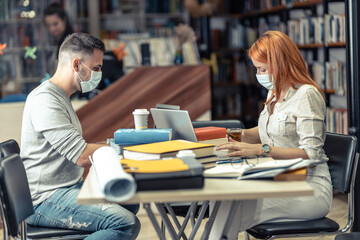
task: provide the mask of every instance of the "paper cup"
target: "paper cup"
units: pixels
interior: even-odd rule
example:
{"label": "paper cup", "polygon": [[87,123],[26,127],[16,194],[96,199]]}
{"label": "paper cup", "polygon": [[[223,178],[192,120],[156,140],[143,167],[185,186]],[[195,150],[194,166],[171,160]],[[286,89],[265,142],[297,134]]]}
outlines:
{"label": "paper cup", "polygon": [[135,129],[137,129],[139,130],[148,128],[148,121],[149,111],[146,109],[135,109],[135,111],[133,113],[134,117]]}

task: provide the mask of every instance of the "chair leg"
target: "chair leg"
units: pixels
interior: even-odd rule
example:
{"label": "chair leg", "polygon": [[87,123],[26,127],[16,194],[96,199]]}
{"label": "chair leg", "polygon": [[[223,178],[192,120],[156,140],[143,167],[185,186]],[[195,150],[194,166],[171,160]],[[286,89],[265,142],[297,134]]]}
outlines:
{"label": "chair leg", "polygon": [[163,221],[161,219],[161,231],[165,236],[165,226]]}
{"label": "chair leg", "polygon": [[22,221],[24,222],[21,222],[20,227],[20,239],[22,240],[26,240],[27,231],[27,227],[26,220]]}
{"label": "chair leg", "polygon": [[244,232],[245,236],[245,240],[250,240],[250,236],[245,230]]}

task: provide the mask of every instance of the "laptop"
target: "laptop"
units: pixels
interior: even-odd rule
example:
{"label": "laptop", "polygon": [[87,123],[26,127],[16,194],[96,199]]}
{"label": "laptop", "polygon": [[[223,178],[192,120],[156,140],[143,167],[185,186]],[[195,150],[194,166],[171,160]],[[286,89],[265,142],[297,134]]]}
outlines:
{"label": "laptop", "polygon": [[190,141],[194,142],[198,142],[192,123],[187,110],[177,110],[167,109],[155,108],[151,108],[150,111],[154,121],[156,128],[170,128],[173,130],[172,135],[172,139],[181,139]]}

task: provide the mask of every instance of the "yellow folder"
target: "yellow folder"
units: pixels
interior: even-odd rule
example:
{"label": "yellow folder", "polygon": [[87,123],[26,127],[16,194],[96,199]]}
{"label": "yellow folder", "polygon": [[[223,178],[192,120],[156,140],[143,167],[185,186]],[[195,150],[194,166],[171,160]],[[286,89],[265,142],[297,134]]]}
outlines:
{"label": "yellow folder", "polygon": [[123,167],[126,172],[135,173],[155,173],[168,172],[185,171],[189,169],[188,165],[184,163],[181,159],[175,158],[171,159],[153,160],[151,160],[146,161],[127,159],[121,159],[120,161]]}
{"label": "yellow folder", "polygon": [[166,141],[154,143],[138,145],[129,147],[125,147],[124,149],[132,151],[147,153],[162,153],[171,152],[188,149],[194,149],[208,147],[215,146],[211,144],[206,144],[194,142],[183,140],[173,140],[171,141]]}
{"label": "yellow folder", "polygon": [[127,147],[124,148],[124,158],[130,159],[143,160],[150,160],[154,159],[154,160],[163,158],[168,157],[176,157],[177,152],[181,150],[192,150],[195,154],[197,158],[200,157],[209,156],[213,155],[214,145],[188,141],[182,140],[171,140],[173,141],[168,141],[139,145]]}

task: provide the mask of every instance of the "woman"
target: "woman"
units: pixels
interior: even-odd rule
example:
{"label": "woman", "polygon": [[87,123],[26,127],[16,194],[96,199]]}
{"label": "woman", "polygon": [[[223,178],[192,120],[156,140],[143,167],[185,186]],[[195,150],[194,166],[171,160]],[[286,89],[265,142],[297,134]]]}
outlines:
{"label": "woman", "polygon": [[66,37],[72,33],[73,33],[73,30],[69,20],[68,16],[65,11],[61,6],[61,5],[57,3],[53,3],[47,7],[44,12],[44,21],[50,33],[55,39],[58,47],[57,52],[58,53],[60,46]]}
{"label": "woman", "polygon": [[[325,122],[326,108],[324,98],[317,84],[312,80],[307,72],[306,66],[299,50],[286,34],[276,31],[267,31],[255,42],[249,51],[249,56],[257,70],[257,81],[269,90],[265,106],[259,117],[258,127],[242,130],[241,142],[231,141],[218,146],[217,150],[227,149],[232,150],[229,156],[268,156],[277,159],[288,159],[299,158],[319,160],[327,160],[323,147],[326,135]],[[271,198],[265,199],[241,201],[238,210],[236,222],[232,225],[234,230],[231,236],[236,240],[238,231],[243,231],[261,223],[293,220],[297,221],[321,218],[329,212],[332,202],[332,186],[328,165],[324,163],[308,169],[306,181],[314,188],[314,196],[306,197]]]}

